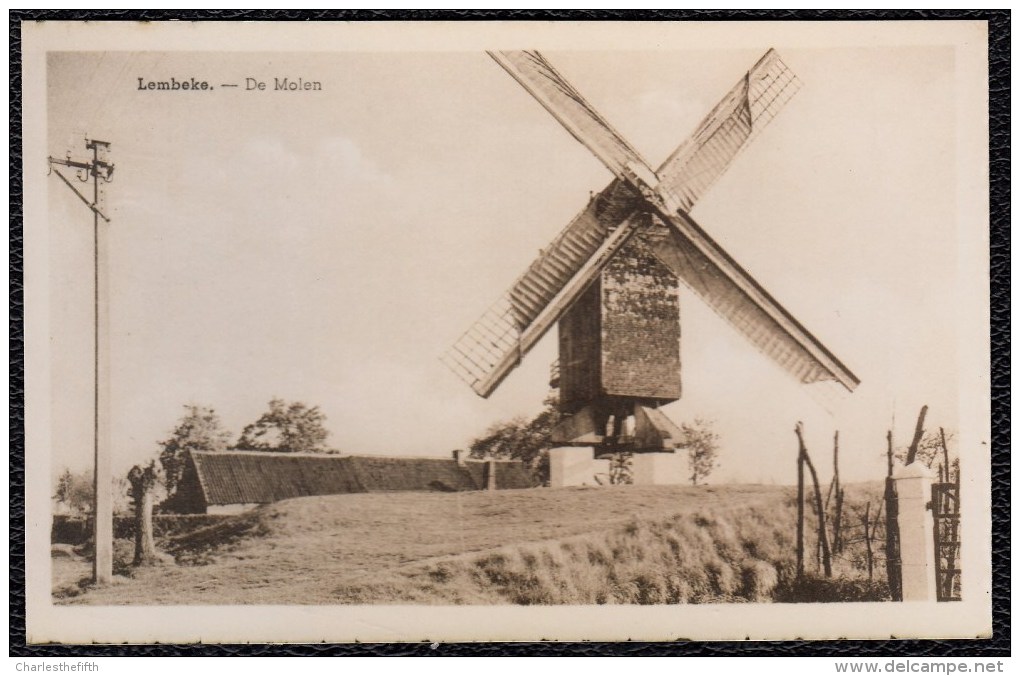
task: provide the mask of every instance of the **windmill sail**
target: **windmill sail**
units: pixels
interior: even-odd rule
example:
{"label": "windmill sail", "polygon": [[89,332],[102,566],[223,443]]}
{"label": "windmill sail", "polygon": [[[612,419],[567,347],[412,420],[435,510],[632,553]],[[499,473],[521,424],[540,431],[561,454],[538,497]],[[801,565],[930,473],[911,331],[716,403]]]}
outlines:
{"label": "windmill sail", "polygon": [[800,88],[801,82],[771,48],[727,94],[699,125],[695,131],[663,164],[657,173],[660,181],[657,190],[670,204],[688,212],[722,174],[733,160],[768,124]]}
{"label": "windmill sail", "polygon": [[481,396],[487,397],[558,320],[595,279],[612,257],[638,229],[642,218],[632,209],[627,209],[629,191],[620,182],[614,182],[590,203],[539,256],[500,299],[458,339],[441,359]]}
{"label": "windmill sail", "polygon": [[651,242],[655,254],[665,264],[707,304],[759,350],[802,383],[809,384],[825,381],[835,381],[852,392],[861,381],[809,332],[688,216],[661,214],[670,227],[671,237]]}
{"label": "windmill sail", "polygon": [[627,142],[538,51],[501,51],[488,53],[537,100],[578,140],[596,155],[618,178],[627,179],[634,167],[648,167],[647,163],[635,149]]}
{"label": "windmill sail", "polygon": [[670,227],[671,237],[654,243],[655,254],[707,304],[764,354],[804,384],[833,381],[853,392],[860,380],[810,333],[734,260],[686,213],[723,173],[731,162],[767,125],[800,88],[800,82],[775,51],[770,49],[703,120],[693,134],[662,164],[657,173],[661,181],[655,189],[666,204],[679,209],[677,214],[660,214]]}
{"label": "windmill sail", "polygon": [[538,257],[516,281],[509,292],[516,325],[522,330],[529,326],[543,310],[592,256],[609,236],[610,232],[639,206],[638,195],[626,183],[615,181],[598,195],[593,198],[585,209],[542,251]]}
{"label": "windmill sail", "polygon": [[738,82],[702,121],[691,136],[677,148],[654,174],[642,157],[541,54],[535,51],[512,51],[490,52],[491,56],[530,93],[577,139],[594,153],[618,178],[632,182],[636,171],[674,207],[689,211],[725,171],[734,158],[763,130],[800,88],[801,82],[782,60],[774,49],[770,49]]}
{"label": "windmill sail", "polygon": [[503,296],[466,331],[443,357],[443,361],[481,396],[488,396],[596,277],[611,257],[633,233],[637,223],[626,220],[640,204],[639,194],[628,185],[637,168],[651,174],[645,161],[558,72],[540,53],[532,51],[488,52],[498,63],[544,106],[570,133],[593,152],[618,178],[589,203],[544,250]]}

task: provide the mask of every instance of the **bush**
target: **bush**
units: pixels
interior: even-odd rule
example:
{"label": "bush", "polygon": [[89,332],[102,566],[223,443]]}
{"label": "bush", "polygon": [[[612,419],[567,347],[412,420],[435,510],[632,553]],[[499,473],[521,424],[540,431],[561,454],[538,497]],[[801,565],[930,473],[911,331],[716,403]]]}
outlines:
{"label": "bush", "polygon": [[[231,518],[231,515],[193,514],[177,515],[173,514],[163,514],[153,516],[153,526],[155,538],[166,539],[177,538],[194,532],[207,527],[219,524]],[[117,537],[134,538],[134,518],[129,518],[120,524],[121,532],[114,535]]]}
{"label": "bush", "polygon": [[[179,537],[222,522],[232,517],[225,515],[191,514],[185,515],[173,515],[167,514],[153,516],[154,536],[159,539],[167,539]],[[92,536],[92,518],[64,515],[54,515],[51,531],[51,544],[59,544],[82,545],[90,541]],[[134,540],[134,517],[119,515],[114,517],[114,539]]]}
{"label": "bush", "polygon": [[51,530],[51,544],[60,544],[79,545],[89,540],[91,533],[91,519],[79,516],[63,515],[54,515]]}
{"label": "bush", "polygon": [[800,580],[792,579],[784,582],[777,591],[775,601],[786,603],[812,602],[819,603],[867,602],[890,601],[891,597],[885,580],[869,580],[862,578],[839,577],[828,579],[807,574]]}

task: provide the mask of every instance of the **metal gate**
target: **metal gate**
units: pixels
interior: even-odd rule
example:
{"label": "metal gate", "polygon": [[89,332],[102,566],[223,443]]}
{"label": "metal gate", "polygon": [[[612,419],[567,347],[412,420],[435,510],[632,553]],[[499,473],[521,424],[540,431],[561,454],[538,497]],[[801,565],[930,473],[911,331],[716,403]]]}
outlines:
{"label": "metal gate", "polygon": [[955,482],[945,482],[933,483],[931,487],[934,543],[934,550],[936,565],[936,592],[938,601],[961,601],[960,534],[960,485],[958,474]]}

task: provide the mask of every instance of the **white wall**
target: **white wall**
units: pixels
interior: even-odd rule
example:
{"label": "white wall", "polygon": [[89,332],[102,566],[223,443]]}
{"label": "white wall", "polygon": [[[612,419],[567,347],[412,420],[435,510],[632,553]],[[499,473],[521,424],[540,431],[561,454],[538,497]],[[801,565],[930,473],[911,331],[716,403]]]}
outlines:
{"label": "white wall", "polygon": [[686,455],[678,453],[635,453],[632,460],[632,469],[633,481],[635,485],[672,485],[683,484],[688,482]]}
{"label": "white wall", "polygon": [[[569,486],[600,485],[594,476],[599,475],[603,485],[607,485],[611,462],[607,459],[596,460],[593,447],[558,447],[549,450],[550,468],[550,487],[556,488]],[[685,484],[688,480],[687,455],[675,453],[637,453],[632,456],[632,475],[634,485],[670,485]]]}
{"label": "white wall", "polygon": [[249,511],[259,506],[259,503],[235,503],[237,504],[219,505],[208,505],[206,509],[206,514],[225,515],[237,514]]}
{"label": "white wall", "polygon": [[597,468],[596,462],[604,462],[594,460],[594,449],[590,447],[560,447],[550,449],[549,453],[550,467],[550,487],[555,488],[570,486],[597,485],[594,476],[597,471],[608,471],[608,465],[605,469]]}

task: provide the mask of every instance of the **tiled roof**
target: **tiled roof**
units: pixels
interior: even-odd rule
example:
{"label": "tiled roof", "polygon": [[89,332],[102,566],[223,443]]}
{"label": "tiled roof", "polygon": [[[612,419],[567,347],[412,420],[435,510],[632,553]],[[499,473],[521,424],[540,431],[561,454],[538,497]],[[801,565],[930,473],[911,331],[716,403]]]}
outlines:
{"label": "tiled roof", "polygon": [[[457,491],[486,489],[486,475],[485,462],[468,462],[461,466],[453,459],[422,458],[397,458],[260,452],[256,451],[225,451],[221,452],[191,452],[197,477],[207,505],[266,503],[296,497],[350,493],[394,491]],[[497,488],[525,488],[534,485],[520,463],[500,461],[496,463]]]}
{"label": "tiled roof", "polygon": [[296,497],[342,493],[363,492],[346,467],[347,460],[344,456],[251,452],[227,452],[193,452],[192,456],[199,481],[204,493],[206,504],[266,503]]}
{"label": "tiled roof", "polygon": [[432,458],[392,458],[357,456],[347,457],[349,469],[360,485],[366,491],[409,491],[440,490],[453,491],[476,490],[486,486],[477,484],[468,473],[452,459]]}

